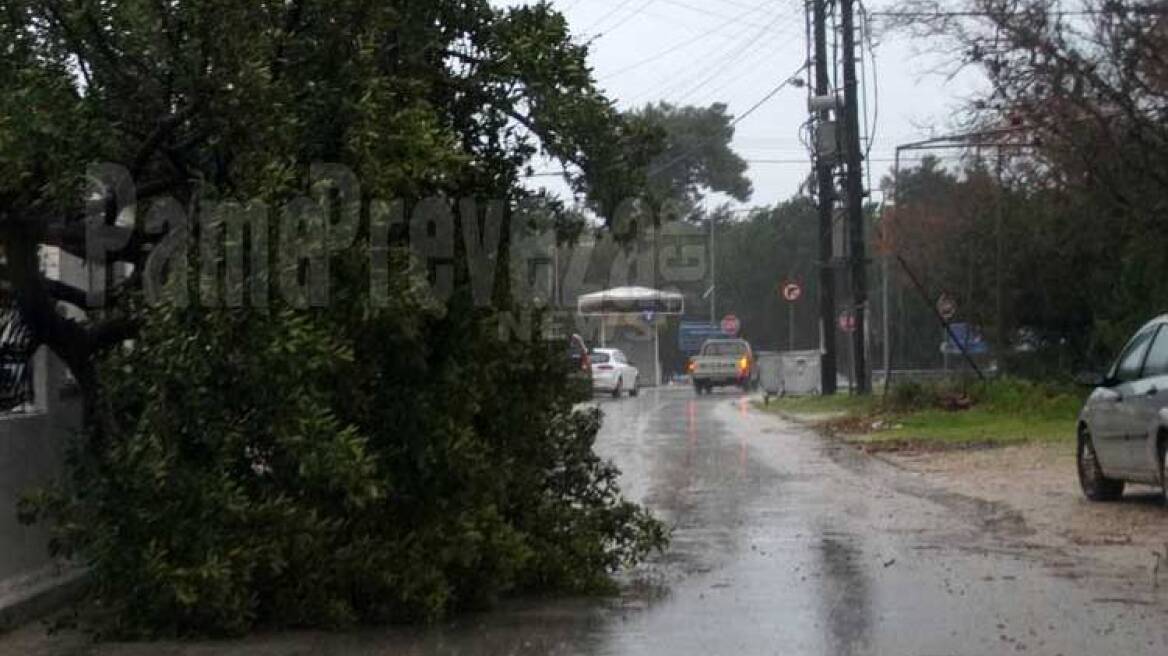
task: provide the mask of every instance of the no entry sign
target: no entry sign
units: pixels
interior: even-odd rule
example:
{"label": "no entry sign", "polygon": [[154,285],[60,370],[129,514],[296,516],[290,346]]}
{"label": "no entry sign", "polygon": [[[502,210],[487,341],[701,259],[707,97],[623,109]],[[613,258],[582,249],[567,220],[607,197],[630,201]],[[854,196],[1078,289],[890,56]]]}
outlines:
{"label": "no entry sign", "polygon": [[803,291],[802,287],[798,282],[792,281],[786,281],[781,288],[781,293],[784,300],[790,303],[794,303],[800,300],[803,295]]}

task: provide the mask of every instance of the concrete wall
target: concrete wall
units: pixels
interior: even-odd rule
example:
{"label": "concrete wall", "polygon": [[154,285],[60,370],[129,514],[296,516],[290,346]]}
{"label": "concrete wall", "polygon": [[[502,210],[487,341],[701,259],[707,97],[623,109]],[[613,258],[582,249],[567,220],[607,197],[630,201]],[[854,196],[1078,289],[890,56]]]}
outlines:
{"label": "concrete wall", "polygon": [[30,488],[44,485],[63,475],[65,455],[68,444],[80,427],[80,402],[65,383],[64,366],[43,348],[35,357],[34,368],[35,406],[20,413],[0,413],[0,598],[52,576],[58,569],[48,556],[46,530],[38,526],[30,527],[21,525],[17,518],[16,505],[22,493]]}

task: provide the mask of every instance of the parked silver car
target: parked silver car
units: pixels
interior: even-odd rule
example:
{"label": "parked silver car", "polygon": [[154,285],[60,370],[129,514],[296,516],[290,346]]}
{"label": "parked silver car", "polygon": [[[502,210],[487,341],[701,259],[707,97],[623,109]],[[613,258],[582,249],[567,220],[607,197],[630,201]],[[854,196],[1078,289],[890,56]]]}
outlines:
{"label": "parked silver car", "polygon": [[1093,501],[1115,500],[1121,496],[1126,483],[1157,485],[1168,502],[1168,483],[1165,479],[1168,468],[1168,315],[1163,315],[1148,323],[1130,340],[1107,375],[1080,379],[1095,386],[1080,415],[1078,427],[1078,472],[1084,494]]}

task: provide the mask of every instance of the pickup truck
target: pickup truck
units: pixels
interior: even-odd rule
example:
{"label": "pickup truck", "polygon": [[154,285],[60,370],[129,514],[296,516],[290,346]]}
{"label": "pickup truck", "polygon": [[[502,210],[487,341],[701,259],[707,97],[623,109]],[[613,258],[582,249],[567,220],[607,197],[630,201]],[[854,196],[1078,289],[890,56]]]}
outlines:
{"label": "pickup truck", "polygon": [[751,389],[756,379],[755,360],[750,344],[744,340],[724,339],[715,339],[704,342],[699,354],[690,360],[688,369],[697,394],[709,393],[716,387],[737,386],[746,391]]}

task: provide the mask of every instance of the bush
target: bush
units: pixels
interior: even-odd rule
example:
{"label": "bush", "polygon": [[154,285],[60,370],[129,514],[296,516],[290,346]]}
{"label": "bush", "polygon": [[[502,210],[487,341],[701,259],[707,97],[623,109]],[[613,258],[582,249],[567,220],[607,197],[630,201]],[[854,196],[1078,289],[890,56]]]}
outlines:
{"label": "bush", "polygon": [[104,444],[84,444],[75,451],[69,483],[30,496],[23,508],[25,518],[52,521],[54,551],[86,562],[93,571],[85,617],[99,636],[122,638],[241,634],[255,627],[340,627],[366,622],[433,620],[453,610],[483,606],[504,593],[529,590],[598,591],[609,585],[609,574],[664,546],[664,530],[643,509],[622,499],[616,484],[618,471],[592,451],[601,420],[597,412],[575,412],[563,354],[538,342],[499,342],[493,317],[468,311],[439,312],[402,286],[390,308],[372,309],[361,298],[338,298],[328,311],[244,311],[162,308],[145,311],[146,327],[134,346],[104,361],[102,404],[115,431]]}
{"label": "bush", "polygon": [[[1036,382],[1018,378],[1004,377],[983,382],[945,381],[926,383],[907,381],[894,386],[890,396],[890,409],[899,412],[910,412],[918,410],[937,408],[952,409],[958,408],[979,407],[997,412],[1049,417],[1072,415],[1082,406],[1083,395],[1074,388],[1064,384]],[[953,403],[958,398],[963,403]]]}
{"label": "bush", "polygon": [[1067,384],[1031,381],[1019,378],[1006,377],[971,386],[970,395],[976,405],[983,406],[998,412],[1047,417],[1075,416],[1082,405],[1084,398],[1084,393]]}
{"label": "bush", "polygon": [[892,409],[899,411],[910,411],[937,406],[939,400],[938,387],[933,384],[926,384],[915,381],[907,381],[893,385],[889,400]]}

